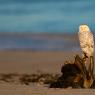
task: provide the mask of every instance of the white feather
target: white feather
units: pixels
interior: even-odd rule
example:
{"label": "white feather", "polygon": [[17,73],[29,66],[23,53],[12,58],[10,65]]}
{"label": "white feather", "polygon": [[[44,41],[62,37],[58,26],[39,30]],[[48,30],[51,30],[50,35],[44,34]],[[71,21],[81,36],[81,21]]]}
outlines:
{"label": "white feather", "polygon": [[90,31],[89,27],[86,25],[82,25],[79,27],[79,30],[78,34],[81,48],[84,53],[87,53],[85,54],[89,57],[93,55],[94,51],[94,40],[93,35]]}

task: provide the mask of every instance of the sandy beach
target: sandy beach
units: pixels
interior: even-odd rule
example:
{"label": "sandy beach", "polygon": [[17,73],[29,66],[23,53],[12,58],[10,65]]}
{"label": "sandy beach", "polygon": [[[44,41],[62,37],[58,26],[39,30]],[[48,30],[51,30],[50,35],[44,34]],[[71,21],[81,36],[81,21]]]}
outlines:
{"label": "sandy beach", "polygon": [[[94,45],[95,39],[95,0],[40,0],[0,0],[0,56],[0,95],[95,95],[95,70],[94,66],[95,58],[93,58],[93,51],[95,56],[95,49]],[[84,53],[84,58],[82,53]],[[92,36],[93,33],[93,38]]]}
{"label": "sandy beach", "polygon": [[[42,52],[24,51],[1,51],[0,54],[0,73],[3,74],[8,74],[12,73],[19,74],[37,74],[42,73],[57,74],[61,74],[61,66],[65,64],[63,63],[67,60],[69,60],[73,61],[76,54],[80,54],[80,52]],[[95,95],[95,90],[93,89],[74,89],[70,88],[64,89],[60,89],[48,88],[48,86],[46,85],[36,83],[32,83],[28,85],[18,83],[14,83],[10,82],[0,81],[0,95],[77,95],[87,95],[92,94],[90,95]]]}
{"label": "sandy beach", "polygon": [[62,65],[63,65],[65,61],[69,60],[73,61],[74,60],[74,56],[77,54],[79,54],[79,52],[60,52],[62,51],[58,52],[41,52],[25,51],[1,51],[0,54],[0,73],[25,73],[29,74],[34,73],[40,73],[38,72],[45,73],[60,73],[60,69]]}

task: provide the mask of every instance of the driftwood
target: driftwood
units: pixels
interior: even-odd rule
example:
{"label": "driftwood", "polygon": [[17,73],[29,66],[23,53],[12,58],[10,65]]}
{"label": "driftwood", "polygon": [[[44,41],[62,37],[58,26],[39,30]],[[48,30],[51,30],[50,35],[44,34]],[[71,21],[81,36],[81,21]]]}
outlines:
{"label": "driftwood", "polygon": [[75,61],[72,63],[70,63],[70,62],[62,66],[61,71],[62,75],[58,78],[56,82],[52,82],[50,85],[50,88],[66,88],[70,87],[75,88],[95,88],[95,83],[93,75],[90,74],[90,72],[92,70],[89,69],[90,71],[88,71],[85,66],[84,61],[84,59],[79,57],[77,54],[75,57]]}

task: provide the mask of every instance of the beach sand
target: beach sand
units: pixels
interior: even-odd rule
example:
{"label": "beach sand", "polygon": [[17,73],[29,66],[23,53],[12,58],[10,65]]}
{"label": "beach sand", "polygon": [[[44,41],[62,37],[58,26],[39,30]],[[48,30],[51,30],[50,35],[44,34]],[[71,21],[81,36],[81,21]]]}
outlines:
{"label": "beach sand", "polygon": [[[5,74],[15,73],[20,74],[33,74],[44,73],[57,74],[61,74],[61,66],[64,65],[64,61],[69,60],[74,61],[74,57],[76,54],[80,54],[80,52],[43,52],[25,51],[1,51],[0,54],[0,73]],[[95,95],[95,90],[93,89],[74,89],[70,88],[64,89],[58,89],[48,88],[47,85],[44,85],[35,83],[28,85],[23,84],[15,83],[0,81],[0,95],[87,95],[92,94],[90,95]]]}
{"label": "beach sand", "polygon": [[66,60],[70,60],[68,61],[72,60],[70,61],[74,60],[74,56],[77,54],[79,54],[79,52],[41,52],[25,51],[1,51],[0,54],[0,73],[28,73],[28,74],[41,72],[44,73],[60,73],[60,69],[62,65],[63,65]]}

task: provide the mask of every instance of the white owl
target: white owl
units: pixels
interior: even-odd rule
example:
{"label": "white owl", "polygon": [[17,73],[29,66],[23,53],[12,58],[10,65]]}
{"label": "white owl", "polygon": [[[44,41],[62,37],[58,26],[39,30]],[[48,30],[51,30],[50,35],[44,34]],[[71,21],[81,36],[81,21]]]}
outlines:
{"label": "white owl", "polygon": [[[84,87],[86,88],[90,88],[93,83],[94,79],[94,73],[93,75],[94,71],[94,55],[93,57],[94,51],[94,40],[92,32],[91,32],[89,27],[86,25],[80,25],[79,28],[79,32],[78,33],[80,45],[83,52],[83,63],[86,63],[86,58],[87,56],[90,60],[90,61],[87,72],[88,72],[88,75],[85,73],[84,83]],[[85,71],[85,69],[83,70]],[[85,65],[86,67],[86,64]]]}
{"label": "white owl", "polygon": [[79,32],[78,32],[80,44],[81,48],[83,52],[84,53],[85,53],[87,57],[93,56],[94,50],[94,40],[92,32],[91,32],[89,27],[86,25],[80,25],[79,28]]}

